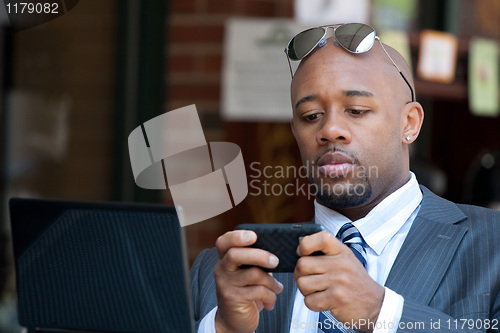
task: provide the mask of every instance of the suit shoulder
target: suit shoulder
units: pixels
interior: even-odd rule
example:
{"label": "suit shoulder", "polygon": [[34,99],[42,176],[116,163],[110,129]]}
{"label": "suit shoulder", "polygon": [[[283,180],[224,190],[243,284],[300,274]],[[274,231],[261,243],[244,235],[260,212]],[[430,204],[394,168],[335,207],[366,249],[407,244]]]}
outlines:
{"label": "suit shoulder", "polygon": [[469,224],[469,229],[474,233],[489,237],[498,238],[500,234],[500,211],[498,211],[482,207],[470,205],[461,204],[457,204],[457,206],[468,218],[463,222]]}
{"label": "suit shoulder", "polygon": [[500,211],[478,206],[463,204],[457,204],[458,208],[471,220],[486,221],[490,221],[494,223],[500,223]]}
{"label": "suit shoulder", "polygon": [[479,225],[487,229],[500,227],[500,212],[482,207],[463,204],[458,204],[440,197],[430,191],[426,187],[421,187],[423,195],[423,199],[421,208],[419,214],[421,217],[430,220],[440,221],[444,223],[449,223],[461,225],[465,224],[475,228]]}

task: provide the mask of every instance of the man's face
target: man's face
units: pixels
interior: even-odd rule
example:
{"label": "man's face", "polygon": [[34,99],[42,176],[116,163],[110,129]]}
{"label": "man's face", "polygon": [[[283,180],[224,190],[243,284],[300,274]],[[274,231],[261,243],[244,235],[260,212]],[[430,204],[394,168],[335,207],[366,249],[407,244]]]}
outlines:
{"label": "man's face", "polygon": [[317,201],[336,210],[366,207],[372,207],[407,181],[409,176],[408,156],[407,147],[402,142],[404,119],[402,111],[409,98],[409,92],[394,66],[385,59],[381,51],[375,48],[364,54],[352,55],[329,41],[325,46],[317,50],[301,64],[293,79],[291,93],[293,111],[292,128],[298,144],[304,165],[308,167],[310,180],[317,188]]}

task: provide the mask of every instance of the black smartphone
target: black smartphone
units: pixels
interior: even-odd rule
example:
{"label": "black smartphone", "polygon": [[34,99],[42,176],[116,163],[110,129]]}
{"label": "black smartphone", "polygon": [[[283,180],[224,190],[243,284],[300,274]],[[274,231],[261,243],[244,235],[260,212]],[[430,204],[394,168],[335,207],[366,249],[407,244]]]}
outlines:
{"label": "black smartphone", "polygon": [[[257,239],[255,243],[249,246],[250,247],[263,249],[276,255],[279,259],[279,265],[274,269],[262,268],[266,271],[271,272],[293,272],[299,257],[296,252],[300,239],[306,236],[325,230],[322,225],[311,223],[305,223],[303,224],[243,224],[236,226],[235,230],[253,230],[257,235]],[[321,252],[316,252],[311,255],[321,255]],[[242,266],[243,269],[249,266]]]}

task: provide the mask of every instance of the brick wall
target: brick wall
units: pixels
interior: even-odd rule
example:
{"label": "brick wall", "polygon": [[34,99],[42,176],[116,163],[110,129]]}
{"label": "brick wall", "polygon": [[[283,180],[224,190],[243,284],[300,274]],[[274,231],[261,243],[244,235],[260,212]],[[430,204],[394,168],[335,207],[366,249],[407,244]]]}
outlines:
{"label": "brick wall", "polygon": [[[232,125],[224,124],[220,118],[221,75],[224,35],[224,26],[227,19],[234,16],[245,17],[293,17],[293,0],[171,0],[168,34],[169,42],[166,52],[167,56],[167,98],[166,111],[195,103],[208,141],[228,140],[228,131]],[[192,262],[198,253],[204,248],[213,246],[217,237],[237,224],[229,213],[185,228],[190,261]],[[234,137],[229,139],[234,142]]]}
{"label": "brick wall", "polygon": [[[216,118],[220,111],[221,74],[224,34],[224,25],[227,19],[233,16],[256,17],[291,17],[293,13],[293,0],[172,0],[171,4],[168,31],[169,43],[167,49],[167,109],[171,110],[179,107],[195,103],[200,114],[204,117],[210,115]],[[213,135],[218,136],[215,130]],[[216,126],[221,127],[216,121]]]}

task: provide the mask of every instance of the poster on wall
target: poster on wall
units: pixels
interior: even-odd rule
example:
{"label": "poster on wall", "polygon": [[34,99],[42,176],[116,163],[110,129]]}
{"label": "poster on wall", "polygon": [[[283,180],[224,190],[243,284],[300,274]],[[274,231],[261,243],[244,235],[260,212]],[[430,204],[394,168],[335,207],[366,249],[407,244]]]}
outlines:
{"label": "poster on wall", "polygon": [[[289,122],[292,112],[290,100],[290,92],[291,74],[284,50],[289,40],[306,27],[292,20],[278,19],[235,19],[230,20],[226,23],[224,59],[223,65],[222,102],[222,117],[228,121],[268,121]],[[293,66],[297,66],[296,61]]]}
{"label": "poster on wall", "polygon": [[427,30],[423,30],[420,35],[420,43],[419,58],[417,68],[417,73],[420,78],[425,80],[444,83],[451,83],[455,78],[457,54],[458,50],[458,40],[454,35],[438,31]]}
{"label": "poster on wall", "polygon": [[499,69],[498,63],[499,59],[499,46],[497,41],[483,38],[475,38],[471,40],[469,50],[469,104],[472,113],[479,116],[498,116],[499,112],[499,77],[498,73]]}
{"label": "poster on wall", "polygon": [[294,4],[296,20],[304,25],[313,26],[334,24],[355,22],[360,23],[369,23],[370,15],[370,0],[351,0],[347,1],[343,0],[295,0]]}

